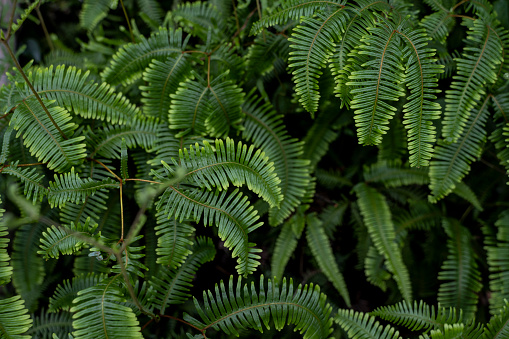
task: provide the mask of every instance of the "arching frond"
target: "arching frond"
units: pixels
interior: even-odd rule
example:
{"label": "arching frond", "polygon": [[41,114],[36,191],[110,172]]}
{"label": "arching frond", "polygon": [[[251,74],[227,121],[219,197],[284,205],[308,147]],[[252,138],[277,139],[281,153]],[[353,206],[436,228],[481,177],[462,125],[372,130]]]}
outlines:
{"label": "arching frond", "polygon": [[213,328],[217,330],[221,330],[227,334],[239,335],[239,331],[246,328],[253,328],[263,333],[263,324],[269,330],[271,317],[274,322],[275,329],[280,330],[287,324],[295,324],[295,331],[299,331],[303,338],[308,339],[328,338],[332,331],[331,306],[327,304],[325,295],[320,293],[320,286],[311,284],[303,287],[299,285],[295,291],[291,278],[288,284],[285,278],[280,285],[269,279],[265,290],[265,280],[262,274],[258,289],[252,282],[250,290],[247,284],[243,285],[240,277],[235,287],[232,276],[227,289],[222,281],[215,288],[215,296],[212,291],[204,292],[203,308],[195,298],[195,305],[202,322],[186,314],[183,319],[198,327],[204,329]]}
{"label": "arching frond", "polygon": [[10,282],[13,268],[9,265],[10,257],[7,251],[8,244],[10,239],[7,237],[8,233],[8,229],[3,217],[4,209],[0,209],[0,286],[5,285]]}
{"label": "arching frond", "polygon": [[81,136],[74,137],[66,140],[57,129],[55,123],[59,127],[63,134],[69,137],[72,135],[73,130],[77,127],[75,123],[70,123],[71,117],[67,110],[57,106],[52,105],[53,101],[43,100],[55,124],[50,119],[39,102],[32,98],[18,105],[12,117],[11,122],[17,132],[16,137],[23,135],[23,143],[38,160],[46,163],[47,167],[58,172],[62,172],[74,165],[80,164],[86,156],[85,149],[85,144],[80,142],[85,138]]}
{"label": "arching frond", "polygon": [[480,19],[477,19],[469,30],[467,34],[468,47],[465,48],[461,58],[456,59],[458,75],[454,76],[451,89],[446,91],[446,102],[442,133],[447,143],[459,142],[464,131],[470,127],[469,120],[472,115],[472,110],[478,111],[478,107],[486,93],[485,86],[496,81],[498,67],[502,61],[502,45],[497,33],[493,28]]}
{"label": "arching frond", "polygon": [[330,189],[338,187],[347,186],[352,186],[352,182],[346,177],[338,171],[332,170],[325,170],[317,167],[315,174],[319,184]]}
{"label": "arching frond", "polygon": [[482,288],[480,273],[475,259],[476,255],[470,243],[471,239],[470,232],[456,220],[450,219],[444,219],[443,224],[445,230],[449,237],[447,244],[449,253],[439,273],[438,278],[442,282],[438,292],[438,300],[444,307],[455,307],[462,310],[465,320],[473,319],[477,308],[478,298],[477,294]]}
{"label": "arching frond", "polygon": [[78,297],[74,299],[74,305],[70,311],[74,313],[73,318],[74,338],[78,339],[85,338],[96,339],[119,338],[143,338],[141,334],[141,329],[138,321],[132,309],[118,303],[125,302],[124,294],[120,286],[121,280],[121,275],[116,275],[102,281],[98,284],[94,286],[78,292]]}
{"label": "arching frond", "polygon": [[32,326],[33,320],[31,319],[27,309],[24,304],[24,300],[18,295],[12,297],[0,300],[0,331],[5,338],[32,338],[28,335],[24,335]]}
{"label": "arching frond", "polygon": [[412,301],[412,290],[408,271],[402,259],[401,252],[395,241],[396,237],[392,220],[390,210],[384,196],[379,193],[374,189],[363,183],[361,183],[353,187],[358,197],[358,201],[361,213],[371,238],[378,252],[385,257],[387,266],[397,284],[404,299],[408,301]]}
{"label": "arching frond", "polygon": [[261,99],[251,94],[243,106],[243,111],[246,116],[246,120],[244,124],[245,129],[242,134],[244,138],[251,141],[265,153],[274,164],[275,171],[281,182],[281,191],[283,198],[279,209],[271,208],[269,212],[269,223],[274,226],[278,225],[283,222],[300,203],[306,192],[306,188],[310,182],[309,167],[309,160],[300,159],[303,148],[302,142],[290,137],[284,127],[282,117],[276,114],[269,103],[260,104]]}
{"label": "arching frond", "polygon": [[438,12],[435,12],[423,18],[419,23],[426,31],[427,35],[437,42],[444,44],[448,37],[450,32],[453,28],[455,24],[455,21],[451,13],[447,10],[443,10]]}
{"label": "arching frond", "polygon": [[364,272],[366,276],[366,280],[373,285],[379,287],[383,292],[387,292],[387,281],[390,280],[391,276],[390,272],[387,269],[385,263],[385,259],[383,255],[379,254],[377,250],[373,246],[369,246],[366,256],[364,260]]}
{"label": "arching frond", "polygon": [[154,33],[147,39],[141,36],[139,43],[131,43],[123,46],[114,54],[111,62],[101,74],[103,81],[113,86],[118,84],[129,85],[141,77],[142,73],[149,64],[155,59],[164,62],[169,57],[181,52],[184,47],[182,45],[182,31],[179,29],[175,30],[160,28],[160,31]]}
{"label": "arching frond", "polygon": [[106,209],[106,202],[108,198],[107,189],[99,189],[94,192],[94,194],[86,196],[84,201],[74,202],[68,201],[60,208],[60,220],[61,224],[81,223],[84,224],[87,218],[90,218],[92,223],[98,223],[100,220],[100,216]]}
{"label": "arching frond", "polygon": [[67,334],[72,332],[72,314],[68,312],[50,313],[41,308],[40,314],[32,314],[33,321],[33,325],[27,333],[35,338],[50,338],[55,334],[60,336],[63,338],[67,337]]}
{"label": "arching frond", "polygon": [[340,325],[343,330],[347,333],[349,338],[356,339],[380,338],[387,339],[400,339],[401,337],[398,332],[391,326],[387,324],[385,328],[377,321],[367,313],[363,313],[352,310],[339,309],[337,314],[334,319],[335,322]]}
{"label": "arching frond", "polygon": [[195,244],[192,249],[192,253],[187,258],[184,263],[177,268],[171,268],[164,266],[161,268],[157,275],[152,277],[151,284],[155,291],[153,300],[152,301],[159,310],[161,314],[164,314],[167,307],[174,304],[181,304],[191,297],[189,290],[192,285],[192,281],[196,272],[200,266],[209,261],[213,260],[216,252],[215,248],[211,240],[207,238],[197,238]]}
{"label": "arching frond", "polygon": [[498,314],[491,318],[489,322],[486,326],[483,334],[482,339],[502,339],[509,335],[509,302],[505,299],[505,304]]}
{"label": "arching frond", "polygon": [[305,217],[300,213],[296,213],[283,223],[281,230],[277,238],[273,252],[271,263],[271,273],[274,279],[274,281],[279,282],[282,280],[286,266],[297,246],[298,241],[301,237],[305,224]]}
{"label": "arching frond", "polygon": [[377,182],[382,183],[387,187],[395,187],[407,185],[421,185],[429,183],[428,173],[428,169],[410,168],[402,164],[398,161],[380,161],[368,167],[366,166],[364,170],[364,178],[366,182]]}
{"label": "arching frond", "polygon": [[20,16],[16,21],[16,22],[12,24],[11,29],[11,34],[13,34],[21,27],[24,22],[30,15],[33,10],[40,5],[40,0],[35,0],[34,2],[30,4],[30,6],[24,10]]}
{"label": "arching frond", "polygon": [[107,277],[102,274],[88,274],[86,275],[82,274],[74,277],[70,280],[68,279],[63,281],[63,283],[58,285],[55,290],[53,296],[49,298],[49,305],[48,312],[56,312],[60,310],[69,311],[72,305],[73,299],[76,298],[79,291],[83,290],[96,285]]}
{"label": "arching frond", "polygon": [[473,205],[477,210],[481,211],[484,209],[483,208],[478,198],[475,193],[468,185],[463,182],[458,182],[460,183],[457,183],[453,191],[452,192],[459,196]]}
{"label": "arching frond", "polygon": [[218,235],[225,242],[224,246],[232,250],[232,257],[238,257],[236,268],[239,274],[244,275],[252,273],[260,263],[258,261],[259,257],[256,253],[262,251],[253,247],[255,244],[248,242],[248,233],[260,227],[262,223],[255,223],[259,217],[253,207],[249,205],[245,196],[236,190],[227,196],[227,191],[219,192],[208,191],[204,189],[200,191],[190,191],[170,186],[165,191],[158,202],[157,209],[164,212],[169,218],[174,217],[180,220],[191,217],[198,223],[202,217],[205,225],[215,224],[218,228]]}
{"label": "arching frond", "polygon": [[39,173],[34,167],[18,167],[19,163],[17,161],[9,165],[0,169],[0,173],[3,173],[11,175],[19,179],[24,185],[24,194],[27,200],[32,198],[34,203],[37,201],[42,201],[44,197],[48,194],[48,188],[43,185],[41,181],[45,176]]}
{"label": "arching frond", "polygon": [[351,305],[350,298],[346,284],[337,264],[328,238],[323,228],[322,223],[315,215],[311,214],[307,216],[306,236],[309,247],[310,246],[313,256],[317,262],[319,267],[343,298],[348,307]]}
{"label": "arching frond", "polygon": [[83,6],[80,15],[80,25],[84,28],[91,32],[95,29],[98,24],[108,15],[109,9],[116,9],[118,4],[118,0],[84,0]]}

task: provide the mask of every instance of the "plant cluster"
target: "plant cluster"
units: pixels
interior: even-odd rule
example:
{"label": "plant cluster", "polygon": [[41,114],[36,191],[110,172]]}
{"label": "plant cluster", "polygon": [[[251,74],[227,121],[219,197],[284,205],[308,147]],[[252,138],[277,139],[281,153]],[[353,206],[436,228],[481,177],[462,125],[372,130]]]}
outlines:
{"label": "plant cluster", "polygon": [[[14,2],[0,33],[7,82],[0,92],[0,338],[222,338],[239,337],[290,338],[509,338],[509,192],[506,187],[509,164],[509,24],[509,4],[502,0],[353,0],[222,0],[164,3],[153,0],[124,1],[112,0]],[[79,10],[79,22],[48,29],[44,15]],[[39,58],[30,45],[14,46],[14,37],[27,42],[25,27],[42,27],[38,45],[44,56]]]}

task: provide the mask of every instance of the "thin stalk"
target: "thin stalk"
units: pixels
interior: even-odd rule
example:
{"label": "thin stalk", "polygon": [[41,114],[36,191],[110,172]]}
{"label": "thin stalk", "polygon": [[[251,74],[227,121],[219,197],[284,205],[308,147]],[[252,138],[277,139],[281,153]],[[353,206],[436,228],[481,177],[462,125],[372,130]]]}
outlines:
{"label": "thin stalk", "polygon": [[120,198],[121,216],[121,237],[119,241],[119,242],[123,242],[124,238],[124,222],[123,205],[122,192],[123,184],[121,180],[120,183]]}
{"label": "thin stalk", "polygon": [[121,5],[127,22],[128,27],[131,37],[132,42],[134,43],[135,41],[133,32],[131,27],[129,18],[126,10],[122,0],[120,0]]}
{"label": "thin stalk", "polygon": [[12,25],[13,23],[15,12],[15,10],[17,6],[17,0],[14,0],[13,4],[12,5],[12,9],[8,25],[8,29],[6,37],[6,41],[8,42],[11,36]]}
{"label": "thin stalk", "polygon": [[111,174],[120,182],[122,182],[122,179],[119,177],[113,172],[105,165],[101,162],[95,159],[88,158],[86,159],[97,163],[107,170],[110,174]]}
{"label": "thin stalk", "polygon": [[173,317],[174,316],[165,315],[161,315],[159,316],[175,320],[183,323],[201,332],[201,334],[205,337],[203,338],[207,338],[205,334],[205,330],[202,329],[197,327],[194,325],[179,318]]}
{"label": "thin stalk", "polygon": [[53,43],[49,34],[43,17],[40,11],[40,2],[39,4],[36,8],[36,10],[37,14],[42,26],[44,34],[51,51],[54,51],[54,47]]}

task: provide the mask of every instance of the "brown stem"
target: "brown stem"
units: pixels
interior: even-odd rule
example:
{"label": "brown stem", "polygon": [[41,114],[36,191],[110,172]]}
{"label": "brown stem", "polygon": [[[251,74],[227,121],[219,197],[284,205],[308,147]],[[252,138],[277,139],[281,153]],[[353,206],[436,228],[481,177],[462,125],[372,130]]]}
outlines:
{"label": "brown stem", "polygon": [[51,51],[55,50],[54,49],[54,46],[50,36],[46,27],[44,19],[40,11],[40,2],[39,4],[36,8],[36,11],[39,19],[41,23],[42,29],[43,27],[44,34]]}
{"label": "brown stem", "polygon": [[111,174],[120,182],[122,182],[122,179],[119,177],[113,172],[105,165],[101,162],[95,159],[89,158],[87,158],[87,160],[95,162],[102,166],[104,168]]}
{"label": "brown stem", "polygon": [[154,318],[152,318],[144,325],[143,326],[141,329],[142,332],[148,325],[154,321]]}
{"label": "brown stem", "polygon": [[121,216],[121,235],[120,242],[123,242],[124,238],[124,222],[123,207],[123,203],[122,192],[123,184],[121,180],[120,183],[120,198]]}
{"label": "brown stem", "polygon": [[136,181],[152,183],[157,184],[163,184],[163,183],[155,181],[147,180],[143,179],[129,178],[128,179],[124,179],[124,181]]}
{"label": "brown stem", "polygon": [[457,4],[451,9],[451,12],[454,12],[456,9],[458,7],[464,3],[470,1],[468,0],[463,0],[461,1]]}
{"label": "brown stem", "polygon": [[11,35],[12,25],[14,20],[15,10],[17,6],[17,0],[14,0],[14,2],[12,5],[12,9],[8,25],[8,29],[7,34],[5,38],[8,43],[9,40]]}
{"label": "brown stem", "polygon": [[191,327],[192,327],[200,332],[201,332],[205,339],[206,338],[207,338],[205,334],[205,330],[202,329],[197,327],[194,325],[179,318],[167,315],[161,315],[159,316],[164,317],[172,319],[183,323]]}
{"label": "brown stem", "polygon": [[121,5],[127,22],[128,27],[131,37],[132,42],[135,43],[135,41],[132,29],[131,27],[129,18],[125,8],[122,0],[120,0]]}

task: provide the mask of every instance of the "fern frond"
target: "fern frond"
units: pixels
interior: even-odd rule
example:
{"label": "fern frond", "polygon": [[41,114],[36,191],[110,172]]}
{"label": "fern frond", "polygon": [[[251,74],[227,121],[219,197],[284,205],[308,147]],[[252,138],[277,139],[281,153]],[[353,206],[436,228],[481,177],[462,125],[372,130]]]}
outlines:
{"label": "fern frond", "polygon": [[305,217],[299,213],[296,213],[283,223],[274,248],[271,263],[271,273],[274,279],[274,281],[279,282],[282,280],[286,266],[296,247],[299,239],[300,239],[305,225]]}
{"label": "fern frond", "polygon": [[170,107],[171,100],[170,95],[176,92],[180,82],[190,74],[191,68],[191,64],[189,61],[189,54],[180,54],[168,57],[164,62],[153,59],[143,73],[143,80],[149,84],[146,86],[140,86],[141,93],[143,97],[141,100],[144,105],[143,112],[147,115],[157,118],[162,122],[168,121],[168,111]]}
{"label": "fern frond", "polygon": [[163,211],[169,218],[174,217],[180,221],[191,216],[198,223],[203,216],[205,226],[215,224],[218,228],[218,234],[221,240],[225,241],[224,246],[232,250],[232,257],[238,257],[236,268],[239,274],[246,275],[254,272],[259,264],[257,253],[262,250],[254,248],[255,244],[248,242],[248,233],[260,227],[262,223],[255,223],[259,217],[253,207],[249,205],[246,197],[236,190],[227,196],[226,190],[220,193],[206,190],[196,191],[198,190],[189,191],[170,186],[165,191],[158,202],[157,211]]}
{"label": "fern frond", "polygon": [[446,42],[449,34],[453,28],[455,24],[455,20],[453,18],[453,14],[448,11],[442,10],[444,11],[435,12],[423,18],[418,24],[425,29],[428,36],[442,44]]}
{"label": "fern frond", "polygon": [[94,286],[78,292],[78,297],[74,299],[74,305],[70,311],[74,313],[73,318],[74,338],[78,339],[85,338],[96,339],[119,338],[143,338],[141,334],[141,329],[138,321],[132,309],[118,303],[126,301],[120,286],[121,280],[121,275],[116,275],[102,281],[98,284]]}
{"label": "fern frond", "polygon": [[72,314],[68,312],[50,313],[42,309],[38,315],[32,314],[33,322],[33,327],[26,334],[31,335],[35,338],[49,338],[55,334],[64,338],[68,335],[67,334],[72,332]]}
{"label": "fern frond", "polygon": [[110,63],[101,74],[103,81],[113,86],[120,84],[127,85],[131,84],[141,77],[142,73],[149,64],[155,59],[163,62],[169,57],[182,52],[182,32],[180,29],[174,30],[161,28],[158,32],[153,33],[148,39],[140,36],[140,42],[127,44],[122,47],[114,54]]}
{"label": "fern frond", "polygon": [[246,57],[247,61],[246,68],[247,74],[261,74],[263,75],[274,70],[277,60],[286,60],[290,51],[289,48],[289,41],[281,34],[275,34],[269,31],[266,31],[264,36],[259,36],[255,38],[254,43],[250,46]]}
{"label": "fern frond", "polygon": [[364,168],[364,178],[367,183],[374,182],[378,182],[382,183],[387,187],[395,187],[407,185],[423,185],[429,183],[428,173],[428,169],[410,168],[402,164],[398,161],[380,161],[370,166]]}
{"label": "fern frond", "polygon": [[319,10],[328,11],[344,7],[345,1],[341,0],[336,1],[334,0],[288,0],[283,2],[280,10],[273,14],[268,16],[265,16],[253,25],[250,34],[253,35],[260,33],[264,27],[274,26],[283,23],[285,23],[290,20],[297,20],[303,17],[311,17]]}
{"label": "fern frond", "polygon": [[[39,102],[32,98],[25,101],[17,106],[10,122],[17,131],[16,138],[23,134],[23,143],[40,162],[45,162],[48,168],[58,172],[62,172],[74,165],[80,164],[86,156],[85,144],[80,143],[85,137],[79,136],[65,140],[51,121],[39,103]],[[73,131],[78,126],[70,122],[71,118],[70,114],[64,109],[60,107],[52,105],[53,101],[49,101],[42,99],[53,119],[64,135],[71,136]]]}
{"label": "fern frond", "polygon": [[420,200],[410,203],[408,209],[402,210],[396,215],[394,216],[394,220],[396,228],[396,234],[404,230],[414,229],[429,230],[435,226],[440,225],[441,219],[443,216],[441,211],[434,205],[422,200]]}
{"label": "fern frond", "polygon": [[74,168],[71,168],[71,171],[60,175],[60,178],[55,173],[55,182],[50,182],[49,184],[48,201],[52,207],[58,206],[59,208],[69,201],[75,203],[83,203],[87,197],[93,194],[98,190],[108,188],[118,188],[119,184],[112,179],[106,179],[99,182],[89,178],[82,179],[74,172]]}
{"label": "fern frond", "polygon": [[160,5],[157,1],[153,0],[137,0],[138,7],[140,8],[143,13],[147,15],[150,19],[160,25],[161,25],[162,21],[161,19],[163,16],[163,11]]}
{"label": "fern frond", "polygon": [[379,193],[374,189],[363,183],[361,183],[353,187],[358,197],[359,206],[370,236],[378,252],[385,257],[387,266],[397,284],[404,299],[408,301],[412,301],[412,290],[408,271],[403,261],[401,252],[395,241],[396,237],[392,220],[390,210],[384,196]]}
{"label": "fern frond", "polygon": [[25,333],[32,327],[33,320],[31,319],[27,309],[24,304],[24,300],[18,295],[12,297],[0,300],[0,331],[5,338],[32,338],[28,335],[22,335]]}
{"label": "fern frond", "polygon": [[80,18],[80,26],[88,30],[88,32],[92,32],[101,21],[108,15],[109,9],[116,9],[118,4],[118,0],[84,0],[83,6],[79,16]]}
{"label": "fern frond", "polygon": [[13,34],[21,27],[24,22],[30,15],[33,10],[40,5],[40,0],[37,0],[32,3],[31,3],[29,7],[25,9],[15,23],[12,24],[11,29],[11,34]]}
{"label": "fern frond", "polygon": [[304,339],[310,338],[317,339],[328,338],[332,331],[331,306],[326,303],[326,296],[320,292],[319,286],[311,284],[303,287],[299,285],[295,291],[291,278],[288,284],[285,278],[280,285],[269,279],[265,290],[265,280],[262,274],[260,278],[259,288],[256,288],[254,283],[251,284],[250,292],[247,284],[242,285],[240,277],[235,287],[232,276],[230,278],[228,290],[222,281],[215,288],[215,295],[210,291],[204,293],[203,308],[196,299],[194,299],[196,308],[202,320],[201,322],[185,313],[183,319],[198,327],[204,329],[213,328],[217,330],[221,330],[227,334],[239,335],[239,331],[246,328],[253,328],[263,333],[263,324],[267,329],[271,329],[269,323],[272,318],[276,330],[280,330],[287,324],[295,324],[295,331],[299,331]]}
{"label": "fern frond", "polygon": [[48,188],[44,186],[41,182],[44,176],[38,172],[34,167],[18,167],[19,162],[16,161],[8,166],[4,167],[0,169],[0,173],[5,173],[13,176],[19,179],[24,185],[24,194],[27,200],[32,198],[34,203],[37,201],[42,201],[44,197],[48,194]]}
{"label": "fern frond", "polygon": [[390,272],[387,269],[385,263],[385,259],[383,255],[379,254],[377,250],[372,246],[370,246],[364,259],[364,272],[366,276],[366,280],[373,285],[379,287],[384,293],[387,289],[387,281],[390,280],[391,276]]}
{"label": "fern frond", "polygon": [[503,60],[502,53],[502,45],[497,33],[492,27],[488,25],[481,19],[477,19],[467,33],[467,41],[470,41],[469,46],[465,48],[461,58],[456,59],[457,65],[457,75],[453,77],[453,81],[451,85],[451,89],[446,91],[446,103],[443,124],[442,134],[447,143],[458,142],[461,138],[465,129],[470,128],[469,120],[472,115],[472,110],[477,111],[479,104],[486,93],[485,87],[489,84],[493,84],[496,80],[498,67]]}
{"label": "fern frond", "polygon": [[449,237],[447,244],[449,253],[446,260],[443,264],[438,276],[439,281],[445,281],[441,283],[438,293],[438,301],[443,305],[447,307],[455,307],[462,310],[466,320],[473,319],[477,308],[478,298],[477,293],[482,289],[481,278],[475,259],[475,252],[470,244],[471,238],[470,232],[457,221],[452,219],[444,219],[443,226]]}
{"label": "fern frond", "polygon": [[214,40],[222,40],[226,35],[228,27],[226,24],[226,18],[222,16],[217,7],[213,3],[197,1],[198,2],[188,2],[180,4],[171,12],[174,22],[182,26],[185,31],[194,36],[200,37],[203,41],[207,41],[207,35],[210,29]]}
{"label": "fern frond", "polygon": [[[133,246],[131,245],[144,237],[140,234],[131,239],[131,241],[124,251],[122,251],[121,256],[121,264],[126,271],[134,274],[141,278],[145,278],[145,273],[148,269],[142,262],[140,259],[145,258],[145,253],[141,251],[146,248],[143,246]],[[122,273],[122,269],[118,263],[112,267],[112,272],[121,275]],[[110,242],[120,248],[118,241],[114,240]]]}
{"label": "fern frond", "polygon": [[8,233],[8,229],[3,218],[4,209],[0,209],[0,286],[5,285],[10,282],[13,268],[9,263],[10,257],[7,251],[8,244],[10,239],[7,237]]}
{"label": "fern frond", "polygon": [[488,115],[487,105],[488,97],[486,97],[481,107],[477,110],[469,113],[469,117],[465,124],[466,128],[460,137],[457,142],[449,144],[440,141],[435,151],[434,158],[431,162],[429,173],[431,194],[428,199],[432,202],[436,202],[450,193],[454,188],[470,170],[470,163],[475,160],[481,155],[483,143],[485,139],[486,132],[484,128]]}
{"label": "fern frond", "polygon": [[270,161],[274,162],[275,171],[278,177],[281,181],[280,187],[283,198],[279,209],[271,208],[269,211],[269,221],[270,225],[274,226],[278,225],[284,221],[300,203],[306,192],[306,188],[309,184],[310,180],[309,169],[309,160],[300,159],[303,149],[302,142],[290,137],[284,127],[282,117],[276,114],[271,105],[267,103],[260,105],[261,100],[251,94],[243,106],[243,111],[246,116],[246,120],[244,124],[243,138],[252,141],[256,147],[260,148],[268,156]]}
{"label": "fern frond", "polygon": [[213,260],[216,252],[215,248],[211,240],[207,238],[197,238],[195,244],[192,249],[192,253],[187,258],[184,263],[177,268],[170,268],[165,266],[161,268],[157,275],[152,277],[151,284],[155,291],[154,296],[152,301],[159,310],[161,314],[165,314],[165,309],[171,305],[184,303],[191,295],[188,293],[192,285],[192,281],[196,272],[200,266],[209,261]]}
{"label": "fern frond", "polygon": [[106,209],[106,201],[108,200],[107,189],[99,189],[92,195],[88,195],[83,202],[76,203],[68,201],[60,208],[60,220],[61,224],[81,223],[84,224],[87,218],[90,218],[92,223],[98,223],[102,214]]}
{"label": "fern frond", "polygon": [[477,210],[481,211],[484,209],[483,208],[478,198],[475,193],[468,185],[463,182],[458,182],[460,183],[457,183],[453,191],[452,192],[472,204]]}
{"label": "fern frond", "polygon": [[343,330],[348,334],[349,338],[356,339],[368,339],[372,338],[395,339],[400,339],[401,337],[398,332],[392,326],[388,325],[384,328],[378,321],[367,313],[363,313],[352,310],[339,309],[337,314],[334,318],[335,322],[340,325]]}
{"label": "fern frond", "polygon": [[128,163],[127,165],[128,159],[127,148],[125,138],[122,138],[121,145],[121,157],[120,155],[121,161],[121,173],[122,179],[127,179],[129,178],[128,171]]}
{"label": "fern frond", "polygon": [[72,305],[73,299],[75,299],[79,291],[84,290],[90,287],[97,285],[98,283],[106,278],[106,276],[102,274],[88,274],[86,275],[82,274],[74,277],[70,280],[68,279],[63,281],[63,283],[58,285],[55,290],[52,297],[49,298],[49,305],[48,312],[56,312],[61,310],[65,311],[69,311]]}
{"label": "fern frond", "polygon": [[506,299],[504,302],[505,304],[498,314],[492,317],[489,322],[486,326],[483,334],[482,339],[502,339],[509,336],[509,303]]}
{"label": "fern frond", "polygon": [[[311,161],[310,167],[313,169],[316,168],[318,163],[326,153],[329,148],[329,145],[337,138],[339,134],[336,130],[334,123],[336,119],[336,115],[328,111],[322,111],[315,119],[314,124],[309,128],[304,140],[304,148],[302,157]],[[320,138],[315,137],[319,134]]]}

